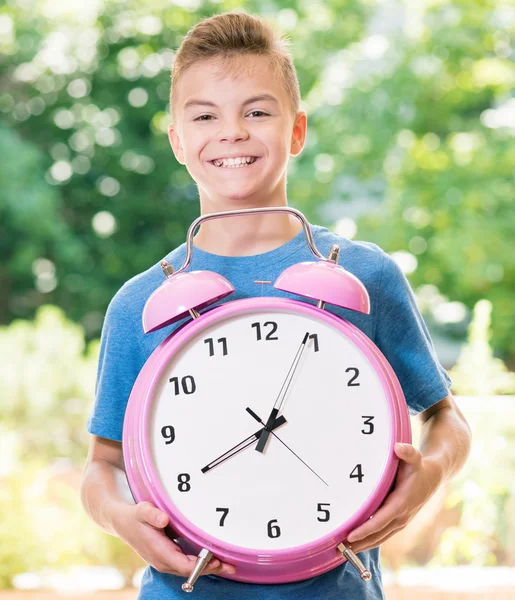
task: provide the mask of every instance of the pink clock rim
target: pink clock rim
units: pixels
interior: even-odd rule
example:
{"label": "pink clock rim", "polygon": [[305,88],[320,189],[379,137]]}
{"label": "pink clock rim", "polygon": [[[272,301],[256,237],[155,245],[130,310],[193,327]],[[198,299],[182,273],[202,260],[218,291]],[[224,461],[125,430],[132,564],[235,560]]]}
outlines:
{"label": "pink clock rim", "polygon": [[[304,559],[307,553],[322,552],[344,541],[349,532],[359,524],[365,522],[380,506],[392,484],[396,473],[398,460],[392,449],[396,442],[411,442],[411,429],[403,392],[395,373],[382,353],[361,330],[348,321],[308,303],[286,298],[261,297],[236,300],[228,302],[207,311],[198,319],[192,320],[174,331],[159,345],[146,362],[135,383],[128,402],[123,427],[123,448],[132,447],[137,457],[152,502],[170,515],[172,529],[195,545],[207,548],[222,560],[252,563],[266,561],[276,564]],[[206,327],[229,316],[260,310],[294,310],[319,319],[343,331],[357,346],[372,364],[386,395],[392,434],[389,441],[389,454],[377,485],[359,512],[332,532],[307,544],[278,550],[262,549],[248,549],[230,544],[205,533],[185,517],[167,496],[152,463],[149,444],[145,442],[145,430],[149,415],[150,401],[162,371],[166,366],[173,352]],[[134,498],[137,502],[147,499],[140,489],[132,465],[126,461],[126,472]],[[144,395],[141,419],[136,413],[137,401],[141,386]]]}

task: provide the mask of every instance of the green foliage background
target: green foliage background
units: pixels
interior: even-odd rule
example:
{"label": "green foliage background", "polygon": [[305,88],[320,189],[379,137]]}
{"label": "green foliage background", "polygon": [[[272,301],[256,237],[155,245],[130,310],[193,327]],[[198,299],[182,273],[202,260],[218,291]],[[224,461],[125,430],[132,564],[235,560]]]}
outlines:
{"label": "green foliage background", "polygon": [[[288,184],[289,203],[303,211],[310,220],[375,243],[412,265],[407,272],[433,330],[463,341],[474,305],[481,300],[490,302],[489,338],[463,358],[455,377],[467,383],[466,394],[479,393],[481,377],[502,371],[503,385],[492,382],[494,393],[513,393],[513,380],[496,359],[515,365],[515,252],[515,66],[514,59],[515,7],[510,0],[429,0],[425,2],[356,0],[270,0],[263,2],[180,0],[95,0],[79,3],[44,0],[6,0],[0,7],[0,321],[0,334],[2,397],[0,436],[7,460],[0,469],[0,512],[11,516],[0,522],[0,585],[10,585],[13,573],[53,566],[116,563],[129,578],[142,562],[120,542],[93,528],[77,502],[76,483],[88,444],[85,422],[92,401],[100,330],[108,301],[128,278],[144,270],[182,242],[188,225],[199,214],[197,187],[185,168],[176,162],[166,136],[171,62],[183,35],[202,17],[231,10],[243,10],[273,19],[290,38],[308,122],[308,141],[302,155],[290,162]],[[513,439],[515,429],[509,418],[502,424],[479,419],[484,441],[469,470],[463,472],[447,502],[461,509],[461,527],[449,530],[436,555],[436,563],[512,564],[515,558],[506,512],[513,506],[513,455],[506,455],[505,441]],[[495,465],[508,456],[500,470],[490,469],[481,460],[488,450]],[[459,307],[461,316],[446,319],[438,308]],[[471,391],[470,365],[479,382]]]}
{"label": "green foliage background", "polygon": [[[444,296],[471,308],[481,297],[493,302],[493,346],[511,364],[515,355],[515,320],[512,299],[515,286],[515,210],[514,67],[512,43],[515,29],[514,4],[482,0],[433,0],[423,3],[335,0],[315,3],[298,1],[278,2],[219,2],[216,11],[243,10],[272,18],[291,40],[309,127],[307,145],[300,157],[290,162],[289,200],[313,221],[332,227],[347,215],[358,223],[356,238],[376,242],[388,252],[405,251],[417,259],[417,267],[409,276],[413,286],[433,284]],[[180,5],[163,0],[110,0],[74,6],[52,1],[8,0],[1,8],[0,130],[0,240],[0,320],[5,323],[16,317],[30,317],[44,302],[61,306],[69,317],[84,324],[88,338],[98,336],[107,303],[122,284],[183,241],[186,228],[198,214],[197,187],[185,168],[176,161],[167,140],[169,73],[174,51],[189,28],[216,10],[211,3],[191,0]],[[465,323],[445,327],[447,335],[465,336]],[[108,221],[108,231],[100,232],[91,225],[98,214]],[[143,100],[128,100],[135,89]]]}

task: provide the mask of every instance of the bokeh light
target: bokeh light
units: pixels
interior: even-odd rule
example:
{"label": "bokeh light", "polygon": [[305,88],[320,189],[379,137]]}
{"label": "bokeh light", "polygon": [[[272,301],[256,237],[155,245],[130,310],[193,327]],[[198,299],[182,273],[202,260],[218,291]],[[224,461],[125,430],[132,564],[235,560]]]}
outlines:
{"label": "bokeh light", "polygon": [[117,227],[116,220],[110,212],[106,211],[101,211],[94,215],[92,222],[93,229],[94,229],[96,234],[101,237],[109,237],[115,232]]}

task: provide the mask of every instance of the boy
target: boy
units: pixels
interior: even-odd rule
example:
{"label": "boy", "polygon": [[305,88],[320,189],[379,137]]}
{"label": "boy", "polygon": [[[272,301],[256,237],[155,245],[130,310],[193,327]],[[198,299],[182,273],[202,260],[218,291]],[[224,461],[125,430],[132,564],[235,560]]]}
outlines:
{"label": "boy", "polygon": [[[202,20],[188,33],[177,53],[172,73],[170,142],[177,160],[185,165],[199,189],[201,214],[240,208],[287,205],[286,176],[289,155],[298,156],[304,147],[307,123],[305,112],[299,111],[299,89],[292,58],[270,24],[258,17],[242,13],[227,13]],[[404,527],[442,483],[454,476],[463,465],[470,449],[470,429],[449,392],[450,380],[438,361],[409,284],[393,260],[373,243],[349,241],[320,226],[310,225],[317,247],[326,255],[334,242],[341,247],[340,264],[361,278],[371,296],[371,315],[364,315],[331,306],[331,310],[353,322],[378,345],[398,375],[411,413],[420,414],[423,422],[420,450],[408,444],[397,444],[394,450],[401,460],[395,488],[371,520],[354,530],[348,540],[374,578],[365,584],[347,563],[325,574],[305,581],[278,585],[256,585],[230,581],[218,575],[234,572],[234,567],[213,559],[194,587],[198,599],[294,599],[298,600],[384,598],[379,562],[379,544]],[[144,336],[140,319],[146,298],[164,281],[158,260],[154,266],[124,284],[110,303],[103,328],[95,407],[87,424],[92,437],[80,495],[87,512],[103,530],[122,539],[149,563],[144,575],[139,597],[144,600],[183,598],[181,585],[190,573],[196,557],[187,556],[163,533],[169,516],[147,502],[135,504],[128,499],[121,447],[122,426],[126,403],[137,374],[153,350],[174,329],[174,325]],[[212,220],[202,225],[195,239],[191,270],[204,269],[221,272],[237,289],[228,300],[261,294],[260,280],[274,281],[285,268],[300,261],[313,260],[299,223],[293,216],[263,215]],[[166,257],[176,270],[182,263],[185,251],[184,243]],[[267,295],[289,296],[269,286]]]}

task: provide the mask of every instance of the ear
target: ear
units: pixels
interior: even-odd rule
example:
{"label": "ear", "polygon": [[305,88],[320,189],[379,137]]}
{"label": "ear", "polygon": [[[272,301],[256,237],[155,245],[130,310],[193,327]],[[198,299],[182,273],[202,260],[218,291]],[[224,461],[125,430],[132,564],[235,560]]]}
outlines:
{"label": "ear", "polygon": [[178,162],[184,165],[185,163],[183,150],[179,136],[173,123],[168,124],[168,137],[175,156]]}
{"label": "ear", "polygon": [[291,147],[290,154],[293,156],[298,156],[301,152],[305,144],[307,128],[307,114],[303,111],[298,112],[293,126]]}

